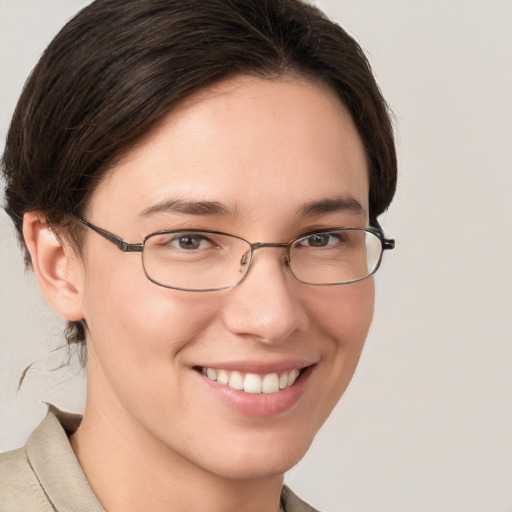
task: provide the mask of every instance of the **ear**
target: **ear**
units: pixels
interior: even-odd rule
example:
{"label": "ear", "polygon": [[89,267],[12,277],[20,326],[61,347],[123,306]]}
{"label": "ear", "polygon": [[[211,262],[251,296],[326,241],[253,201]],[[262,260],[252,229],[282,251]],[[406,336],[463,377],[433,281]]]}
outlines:
{"label": "ear", "polygon": [[81,287],[83,271],[80,259],[73,251],[71,247],[65,247],[48,223],[37,212],[27,212],[23,218],[23,233],[27,247],[30,253],[34,271],[43,292],[50,303],[57,312],[68,320],[77,321],[83,319]]}

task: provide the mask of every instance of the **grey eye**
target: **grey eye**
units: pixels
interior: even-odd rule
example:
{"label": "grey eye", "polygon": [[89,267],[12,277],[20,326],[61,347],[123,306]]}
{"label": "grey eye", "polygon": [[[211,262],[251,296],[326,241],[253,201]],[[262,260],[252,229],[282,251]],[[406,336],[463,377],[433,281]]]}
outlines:
{"label": "grey eye", "polygon": [[312,247],[323,247],[327,245],[328,245],[331,234],[322,233],[318,233],[320,234],[315,234],[307,238],[304,242],[307,242],[308,245]]}
{"label": "grey eye", "polygon": [[208,247],[210,243],[209,239],[202,235],[190,233],[188,234],[181,234],[175,237],[168,242],[168,245],[181,249],[186,250],[193,250],[202,249]]}

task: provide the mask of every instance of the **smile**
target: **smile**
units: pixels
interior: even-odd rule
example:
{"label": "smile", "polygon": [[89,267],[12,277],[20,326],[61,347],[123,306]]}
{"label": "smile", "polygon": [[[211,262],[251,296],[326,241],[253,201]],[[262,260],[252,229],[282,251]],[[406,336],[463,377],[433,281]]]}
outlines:
{"label": "smile", "polygon": [[219,384],[227,386],[233,389],[255,394],[262,393],[276,393],[293,385],[303,369],[301,368],[294,368],[288,371],[270,373],[261,375],[253,373],[244,373],[220,369],[207,368],[203,367],[201,371],[208,379],[215,381]]}

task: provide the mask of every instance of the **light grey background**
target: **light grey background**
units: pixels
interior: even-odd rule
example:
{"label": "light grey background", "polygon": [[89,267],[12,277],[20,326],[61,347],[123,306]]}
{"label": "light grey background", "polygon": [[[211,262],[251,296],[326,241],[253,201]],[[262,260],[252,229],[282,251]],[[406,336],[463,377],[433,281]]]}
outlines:
{"label": "light grey background", "polygon": [[[512,512],[512,217],[510,211],[512,189],[512,0],[324,0],[316,2],[358,39],[367,52],[383,90],[395,113],[400,165],[400,183],[395,203],[382,220],[388,234],[397,237],[397,249],[387,255],[376,279],[378,289],[375,319],[356,377],[304,460],[286,478],[300,496],[326,512]],[[48,354],[61,343],[62,324],[45,304],[31,274],[25,275],[11,226],[4,213],[0,214],[0,404],[0,452],[21,445],[44,414],[43,400],[78,412],[84,404],[83,375],[73,370],[50,371],[65,357],[64,351]],[[14,105],[26,77],[47,43],[62,25],[85,2],[78,0],[0,0],[0,136],[3,142]],[[25,366],[36,360],[37,364],[18,393],[16,383]]]}

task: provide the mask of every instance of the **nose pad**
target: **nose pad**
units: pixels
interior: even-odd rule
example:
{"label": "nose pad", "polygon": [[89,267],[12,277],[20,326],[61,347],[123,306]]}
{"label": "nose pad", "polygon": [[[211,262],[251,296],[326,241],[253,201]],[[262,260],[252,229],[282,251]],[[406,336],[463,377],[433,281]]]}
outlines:
{"label": "nose pad", "polygon": [[250,260],[250,256],[251,252],[250,250],[248,251],[246,251],[242,256],[240,260],[240,265],[243,267],[247,265]]}
{"label": "nose pad", "polygon": [[[247,271],[246,267],[251,261],[251,257],[254,258],[254,254],[250,249],[241,256],[239,264],[241,265],[239,270],[241,274]],[[290,261],[289,254],[287,250],[283,249],[282,258],[281,257],[283,267],[290,268]]]}
{"label": "nose pad", "polygon": [[[280,256],[276,262],[276,255],[267,254],[254,256],[251,269],[244,281],[230,291],[230,299],[223,309],[224,325],[233,333],[239,335],[256,339],[265,344],[277,344],[283,342],[296,331],[304,331],[307,327],[309,321],[305,308],[296,294],[295,279],[287,273],[284,267],[288,261],[286,253]],[[247,251],[240,259],[241,270],[245,271],[251,262],[251,252]]]}
{"label": "nose pad", "polygon": [[[254,252],[249,250],[244,253],[240,259],[240,264],[243,268],[251,262],[251,256],[254,257]],[[284,267],[290,267],[290,258],[287,250],[283,248],[283,254],[281,259]],[[256,249],[266,248],[271,247],[279,247],[285,244],[261,244],[256,247]]]}
{"label": "nose pad", "polygon": [[239,263],[240,267],[239,268],[239,273],[243,275],[247,273],[248,269],[248,265],[250,264],[251,258],[251,252],[252,251],[248,250],[241,257]]}

